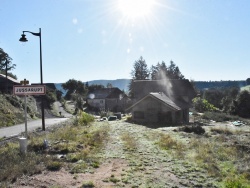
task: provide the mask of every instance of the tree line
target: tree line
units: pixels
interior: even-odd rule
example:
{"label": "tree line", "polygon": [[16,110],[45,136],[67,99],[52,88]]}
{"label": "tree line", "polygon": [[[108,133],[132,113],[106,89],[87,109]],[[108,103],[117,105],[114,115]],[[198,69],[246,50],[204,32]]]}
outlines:
{"label": "tree line", "polygon": [[163,60],[160,64],[159,61],[156,65],[152,65],[149,69],[145,59],[141,56],[139,59],[134,62],[133,68],[131,72],[132,80],[147,80],[152,79],[150,80],[169,79],[185,79],[184,75],[181,73],[179,68],[171,59],[169,67]]}

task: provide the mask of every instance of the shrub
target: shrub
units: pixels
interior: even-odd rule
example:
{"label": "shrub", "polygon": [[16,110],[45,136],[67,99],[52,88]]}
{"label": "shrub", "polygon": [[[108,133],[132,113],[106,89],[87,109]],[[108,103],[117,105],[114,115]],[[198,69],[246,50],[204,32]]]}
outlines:
{"label": "shrub", "polygon": [[137,148],[137,143],[134,137],[129,134],[129,132],[124,132],[121,136],[121,138],[123,142],[125,147],[127,147],[127,149],[134,150]]}
{"label": "shrub", "polygon": [[199,98],[201,97],[197,97],[193,99],[193,101],[194,109],[199,112],[212,111],[217,111],[217,109],[214,105],[210,104],[207,100],[203,99]]}
{"label": "shrub", "polygon": [[161,134],[160,137],[160,139],[158,143],[161,148],[166,149],[172,149],[177,148],[177,147],[179,143],[170,136],[171,135],[165,134]]}
{"label": "shrub", "polygon": [[84,182],[81,187],[82,188],[91,188],[95,187],[93,182],[91,181],[87,181],[89,182]]}
{"label": "shrub", "polygon": [[94,117],[91,115],[87,113],[83,112],[82,111],[78,120],[78,124],[81,125],[87,125],[89,123],[94,121]]}
{"label": "shrub", "polygon": [[246,188],[248,187],[244,186],[240,179],[230,179],[226,181],[225,184],[225,188]]}
{"label": "shrub", "polygon": [[49,161],[46,166],[47,169],[51,171],[56,171],[61,170],[59,169],[63,166],[62,165],[59,161]]}
{"label": "shrub", "polygon": [[192,133],[192,132],[196,134],[200,135],[205,133],[205,129],[198,125],[194,125],[192,126],[186,126],[179,128],[179,131],[187,132],[188,133]]}
{"label": "shrub", "polygon": [[42,169],[42,163],[48,158],[43,158],[42,155],[38,155],[33,152],[27,152],[26,155],[21,155],[19,149],[18,144],[9,143],[4,146],[4,147],[0,148],[0,177],[0,182],[7,181],[12,181],[12,182],[16,180],[16,178],[22,176],[23,174],[30,175],[38,173],[40,173]]}

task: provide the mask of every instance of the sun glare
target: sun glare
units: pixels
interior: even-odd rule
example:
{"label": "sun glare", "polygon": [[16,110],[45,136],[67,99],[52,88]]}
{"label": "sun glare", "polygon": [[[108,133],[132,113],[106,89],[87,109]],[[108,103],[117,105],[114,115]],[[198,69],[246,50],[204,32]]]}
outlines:
{"label": "sun glare", "polygon": [[130,19],[135,19],[139,17],[144,17],[148,15],[149,15],[152,10],[153,4],[154,4],[154,0],[119,0],[119,2],[118,7],[125,17],[132,18]]}

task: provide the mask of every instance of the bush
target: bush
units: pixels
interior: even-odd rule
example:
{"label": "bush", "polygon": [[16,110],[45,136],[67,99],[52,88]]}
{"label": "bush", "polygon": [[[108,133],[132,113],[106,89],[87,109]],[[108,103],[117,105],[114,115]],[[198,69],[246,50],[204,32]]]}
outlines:
{"label": "bush", "polygon": [[81,187],[82,188],[91,188],[95,187],[93,182],[91,181],[87,182],[84,182]]}
{"label": "bush", "polygon": [[80,116],[78,120],[78,124],[81,125],[87,125],[89,123],[94,121],[94,117],[91,115],[87,113],[83,112],[80,114]]}
{"label": "bush", "polygon": [[167,149],[165,150],[170,149],[174,149],[179,147],[177,146],[181,143],[179,143],[169,135],[167,134],[161,134],[160,137],[160,139],[158,143],[159,145],[162,149]]}
{"label": "bush", "polygon": [[225,184],[225,188],[248,188],[242,184],[241,180],[237,179],[238,180],[232,179],[228,180],[227,180]]}
{"label": "bush", "polygon": [[214,105],[210,104],[207,100],[203,99],[199,98],[201,97],[197,97],[193,99],[193,101],[194,109],[199,112],[212,111],[217,111],[217,109]]}
{"label": "bush", "polygon": [[63,166],[62,165],[60,162],[56,161],[49,161],[46,166],[48,170],[52,171],[56,171],[61,170],[59,169]]}
{"label": "bush", "polygon": [[192,132],[196,134],[200,135],[205,133],[205,129],[198,125],[194,125],[192,126],[186,126],[179,128],[179,131],[187,132],[188,133],[192,133]]}

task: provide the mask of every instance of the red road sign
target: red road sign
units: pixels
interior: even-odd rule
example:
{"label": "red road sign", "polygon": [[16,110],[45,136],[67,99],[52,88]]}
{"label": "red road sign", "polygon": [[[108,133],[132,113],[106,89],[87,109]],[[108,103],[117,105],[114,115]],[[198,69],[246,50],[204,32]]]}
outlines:
{"label": "red road sign", "polygon": [[16,95],[45,95],[46,93],[46,86],[44,85],[28,85],[24,86],[14,85],[13,88],[13,93]]}

